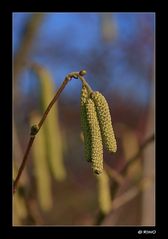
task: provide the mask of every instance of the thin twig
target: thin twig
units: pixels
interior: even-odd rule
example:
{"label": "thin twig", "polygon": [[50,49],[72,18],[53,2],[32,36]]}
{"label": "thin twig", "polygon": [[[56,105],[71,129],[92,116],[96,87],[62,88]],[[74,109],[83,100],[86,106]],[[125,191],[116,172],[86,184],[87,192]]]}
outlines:
{"label": "thin twig", "polygon": [[124,193],[120,196],[116,197],[113,202],[112,209],[113,210],[115,210],[122,206],[131,200],[135,197],[141,192],[145,190],[150,186],[152,181],[151,178],[144,178],[146,179],[142,179],[138,184],[139,185],[134,186],[130,189]]}
{"label": "thin twig", "polygon": [[32,146],[33,142],[35,138],[36,137],[30,137],[27,147],[25,154],[23,158],[23,160],[20,167],[16,178],[13,185],[13,193],[15,193],[17,185],[23,170],[25,166],[25,162],[26,163],[29,152]]}
{"label": "thin twig", "polygon": [[110,177],[116,181],[119,185],[122,185],[125,180],[123,176],[115,170],[110,167],[105,163],[104,162],[104,167]]}
{"label": "thin twig", "polygon": [[56,94],[48,106],[41,119],[38,125],[39,129],[40,129],[44,122],[49,112],[56,101],[61,93],[65,87],[67,83],[68,83],[71,78],[67,77],[66,77],[61,86],[58,90]]}
{"label": "thin twig", "polygon": [[152,135],[148,138],[145,141],[140,147],[138,152],[131,158],[129,159],[127,163],[122,169],[120,173],[110,167],[105,163],[104,162],[104,167],[106,170],[109,176],[113,179],[120,185],[122,185],[125,180],[124,175],[125,174],[127,170],[134,161],[139,157],[140,157],[144,150],[149,144],[149,143],[153,142],[154,138],[154,134]]}
{"label": "thin twig", "polygon": [[153,134],[148,138],[146,139],[140,147],[138,151],[133,157],[129,159],[126,165],[122,168],[121,173],[124,174],[128,171],[127,170],[132,163],[138,158],[141,156],[144,150],[150,143],[154,141],[155,137],[155,135]]}
{"label": "thin twig", "polygon": [[[103,213],[99,212],[96,219],[95,225],[100,225],[109,214],[112,211],[117,209],[126,203],[131,200],[137,195],[138,195],[141,190],[144,190],[146,185],[145,186],[144,180],[142,180],[138,183],[138,187],[136,186],[135,186],[128,191],[126,192],[122,195],[118,197],[113,200],[110,212],[107,214],[101,214]],[[119,184],[121,185],[123,183],[124,177],[125,174],[127,170],[134,161],[141,156],[145,148],[152,142],[153,142],[155,137],[153,133],[149,138],[146,139],[140,147],[138,152],[131,158],[130,158],[128,162],[121,171],[120,173],[119,173],[112,169],[107,165],[105,163],[105,168],[110,176]]]}
{"label": "thin twig", "polygon": [[[33,127],[33,132],[31,132],[30,138],[28,143],[26,151],[24,155],[23,160],[20,167],[16,178],[13,185],[13,193],[15,193],[17,185],[21,176],[23,170],[25,166],[29,153],[33,143],[36,135],[39,131],[43,124],[49,112],[54,104],[65,87],[69,81],[73,78],[79,78],[81,81],[81,76],[85,75],[86,73],[86,71],[81,71],[79,72],[73,72],[67,75],[64,80],[62,84],[56,93],[54,97],[49,104],[40,121],[38,124],[38,127],[36,124],[34,129]],[[86,85],[86,82],[84,78],[82,78],[82,82],[84,81]],[[34,66],[38,66],[36,65],[34,65]],[[32,66],[33,68],[33,64]]]}
{"label": "thin twig", "polygon": [[101,221],[100,219],[98,224],[97,222],[97,225],[101,225],[103,222],[113,211],[118,209],[123,206],[134,198],[140,193],[145,190],[150,186],[152,181],[151,178],[145,178],[147,179],[143,179],[137,184],[139,185],[134,186],[130,189],[122,194],[122,195],[115,198],[112,203],[111,208],[111,209],[108,214],[105,214],[101,216]]}

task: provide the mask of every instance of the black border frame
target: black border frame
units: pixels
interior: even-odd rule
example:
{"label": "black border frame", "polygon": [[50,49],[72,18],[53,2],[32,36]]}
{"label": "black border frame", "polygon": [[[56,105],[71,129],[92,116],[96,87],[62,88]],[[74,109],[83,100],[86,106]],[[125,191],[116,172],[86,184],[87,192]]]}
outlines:
{"label": "black border frame", "polygon": [[[15,0],[15,4],[7,4],[4,8],[3,17],[1,20],[3,25],[1,29],[2,33],[2,40],[4,41],[2,46],[3,54],[3,65],[2,69],[3,73],[3,88],[1,105],[4,118],[4,133],[1,140],[4,144],[3,148],[4,152],[3,160],[1,160],[0,173],[1,192],[0,203],[0,224],[2,229],[1,231],[5,236],[0,237],[1,238],[14,238],[12,237],[21,238],[33,238],[38,236],[41,238],[51,238],[67,236],[73,236],[79,237],[84,236],[91,236],[92,232],[95,237],[99,236],[104,237],[109,234],[114,238],[120,237],[123,238],[127,237],[130,238],[151,238],[158,238],[160,234],[160,225],[158,209],[159,200],[158,199],[158,187],[156,186],[156,226],[128,226],[108,227],[70,226],[38,226],[16,227],[12,226],[12,159],[12,92],[12,26],[12,13],[17,12],[106,12],[110,11],[117,12],[155,12],[156,31],[156,35],[158,35],[158,20],[160,16],[160,5],[154,0],[151,5],[144,1],[124,1],[124,3],[114,3],[109,6],[107,2],[105,6],[100,6],[99,2],[92,6],[88,5],[84,2],[83,3],[79,2],[78,5],[69,2],[65,4],[55,3],[56,7],[51,6],[49,11],[49,7],[44,6],[42,2],[40,3],[38,7],[34,5],[35,3],[28,2],[24,4]],[[156,161],[156,166],[157,170],[156,175],[156,185],[158,184],[158,171],[161,170],[161,163]],[[143,234],[144,230],[154,231],[154,234]],[[157,49],[158,40],[155,44]],[[157,149],[156,155],[157,157],[158,150]],[[156,51],[155,58],[158,52]]]}

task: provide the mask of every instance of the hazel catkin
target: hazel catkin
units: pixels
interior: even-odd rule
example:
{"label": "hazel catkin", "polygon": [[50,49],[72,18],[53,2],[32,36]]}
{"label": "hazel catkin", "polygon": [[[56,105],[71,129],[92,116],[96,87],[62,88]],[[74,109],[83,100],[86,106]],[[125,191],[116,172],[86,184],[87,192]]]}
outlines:
{"label": "hazel catkin", "polygon": [[89,126],[87,120],[86,106],[86,102],[88,98],[88,92],[86,86],[83,85],[82,87],[80,101],[80,106],[81,122],[81,127],[83,132],[84,140],[84,153],[86,161],[91,162],[91,140]]}
{"label": "hazel catkin", "polygon": [[99,208],[101,212],[101,213],[106,214],[110,211],[111,207],[112,200],[111,200],[110,183],[109,177],[106,171],[104,170],[102,174],[97,177],[95,178],[97,178],[98,194],[98,198]]}
{"label": "hazel catkin", "polygon": [[93,172],[96,174],[101,174],[103,170],[103,148],[101,135],[100,128],[99,124],[95,107],[94,103],[92,99],[88,99],[86,103],[86,107],[87,119],[89,127],[91,138],[91,159]]}
{"label": "hazel catkin", "polygon": [[100,127],[103,143],[108,151],[112,152],[116,152],[117,150],[117,145],[113,129],[112,124],[110,112],[108,104],[105,98],[100,92],[96,91],[91,93],[91,97],[93,100],[95,104],[96,109]]}

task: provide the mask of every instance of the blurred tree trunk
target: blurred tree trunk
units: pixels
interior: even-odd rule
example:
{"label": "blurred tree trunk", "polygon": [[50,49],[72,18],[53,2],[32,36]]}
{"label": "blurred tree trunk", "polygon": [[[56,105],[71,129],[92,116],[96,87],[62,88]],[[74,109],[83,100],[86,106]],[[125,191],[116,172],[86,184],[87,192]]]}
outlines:
{"label": "blurred tree trunk", "polygon": [[[153,142],[151,145],[150,143],[144,152],[143,175],[145,179],[146,177],[150,178],[152,182],[149,188],[143,192],[142,199],[142,219],[141,224],[147,226],[151,226],[155,225],[155,158]],[[154,127],[154,86],[151,86],[153,92],[151,96],[149,108],[149,113],[147,125],[145,138],[147,138],[153,133]]]}

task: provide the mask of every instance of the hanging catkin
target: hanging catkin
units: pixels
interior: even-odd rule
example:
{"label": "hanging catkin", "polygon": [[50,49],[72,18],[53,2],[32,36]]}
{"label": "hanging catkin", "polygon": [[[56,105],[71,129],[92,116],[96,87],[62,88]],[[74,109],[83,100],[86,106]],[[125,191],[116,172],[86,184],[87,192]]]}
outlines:
{"label": "hanging catkin", "polygon": [[92,100],[93,99],[88,99],[86,103],[87,119],[89,127],[91,138],[91,159],[93,171],[94,173],[98,174],[102,173],[103,169],[103,148],[101,134],[99,124],[97,117],[97,115],[94,103]]}
{"label": "hanging catkin", "polygon": [[86,104],[88,97],[88,92],[86,86],[83,85],[82,87],[80,101],[80,106],[81,122],[81,127],[83,132],[84,142],[84,151],[85,159],[89,162],[91,162],[91,137],[90,133],[89,126],[87,119]]}
{"label": "hanging catkin", "polygon": [[112,202],[111,198],[110,185],[109,178],[105,170],[104,170],[102,174],[101,175],[97,177],[98,189],[98,199],[99,207],[100,211],[104,214],[106,214],[110,211]]}
{"label": "hanging catkin", "polygon": [[103,143],[108,151],[112,152],[116,152],[117,150],[117,146],[115,137],[112,125],[111,117],[109,107],[107,102],[105,98],[100,92],[96,91],[91,93],[91,97],[93,100],[95,104],[98,118],[101,131],[101,132]]}

